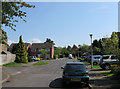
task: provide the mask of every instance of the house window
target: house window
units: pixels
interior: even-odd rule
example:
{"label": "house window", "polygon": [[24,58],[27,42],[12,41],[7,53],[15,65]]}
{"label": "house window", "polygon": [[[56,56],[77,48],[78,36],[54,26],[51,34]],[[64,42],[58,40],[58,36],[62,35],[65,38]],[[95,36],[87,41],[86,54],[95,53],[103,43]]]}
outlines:
{"label": "house window", "polygon": [[48,48],[44,50],[48,51],[46,52],[50,52],[50,49]]}
{"label": "house window", "polygon": [[39,53],[41,49],[42,48],[39,48]]}
{"label": "house window", "polygon": [[32,50],[35,52],[36,52],[36,49]]}

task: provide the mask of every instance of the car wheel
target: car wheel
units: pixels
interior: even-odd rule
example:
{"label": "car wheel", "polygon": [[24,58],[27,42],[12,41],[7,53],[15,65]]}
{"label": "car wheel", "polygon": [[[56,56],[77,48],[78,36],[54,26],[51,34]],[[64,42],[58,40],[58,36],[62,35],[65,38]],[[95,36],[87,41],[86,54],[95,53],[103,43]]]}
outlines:
{"label": "car wheel", "polygon": [[93,62],[93,65],[97,65],[97,62]]}
{"label": "car wheel", "polygon": [[110,65],[108,64],[106,64],[104,68],[105,70],[109,70],[110,69]]}
{"label": "car wheel", "polygon": [[67,83],[63,81],[62,84],[63,88],[64,87],[68,84]]}

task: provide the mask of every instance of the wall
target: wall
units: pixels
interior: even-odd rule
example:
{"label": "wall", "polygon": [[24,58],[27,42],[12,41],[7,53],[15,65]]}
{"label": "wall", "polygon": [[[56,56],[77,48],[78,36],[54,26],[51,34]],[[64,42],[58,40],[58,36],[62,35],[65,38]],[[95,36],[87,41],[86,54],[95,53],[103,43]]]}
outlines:
{"label": "wall", "polygon": [[0,65],[6,64],[12,62],[14,62],[16,55],[14,54],[0,54]]}

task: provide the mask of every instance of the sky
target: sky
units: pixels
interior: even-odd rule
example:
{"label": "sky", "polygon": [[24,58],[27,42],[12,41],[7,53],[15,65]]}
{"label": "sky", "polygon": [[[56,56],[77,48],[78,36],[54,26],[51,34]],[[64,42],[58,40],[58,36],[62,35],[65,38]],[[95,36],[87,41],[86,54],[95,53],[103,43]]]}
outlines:
{"label": "sky", "polygon": [[17,19],[20,21],[17,23],[16,22],[17,28],[16,26],[16,31],[14,31],[8,27],[4,27],[3,25],[4,30],[7,32],[8,38],[8,42],[9,44],[20,41],[19,40],[19,36],[22,35],[23,41],[33,43],[38,42],[42,43],[46,41],[46,38],[49,38],[54,41],[56,47],[57,46],[62,46],[60,47],[69,46],[67,45],[73,46],[74,44],[78,46],[79,44],[81,45],[85,44],[90,45],[91,40],[90,37],[91,32],[93,35],[93,41],[94,39],[98,39],[98,40],[104,37],[110,37],[110,36],[114,30],[116,33],[118,30],[118,3],[116,2],[32,2],[28,4],[36,5],[35,6],[35,8],[23,8],[20,10],[25,10],[23,11],[27,12],[27,17],[24,19],[28,22],[24,23],[21,19]]}

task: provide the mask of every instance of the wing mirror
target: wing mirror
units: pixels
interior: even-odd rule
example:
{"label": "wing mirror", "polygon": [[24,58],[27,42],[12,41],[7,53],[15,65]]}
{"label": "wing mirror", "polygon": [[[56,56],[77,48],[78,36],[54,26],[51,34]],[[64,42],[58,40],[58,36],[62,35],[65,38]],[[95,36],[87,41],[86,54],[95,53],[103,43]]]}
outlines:
{"label": "wing mirror", "polygon": [[64,67],[61,67],[61,69],[64,69]]}

